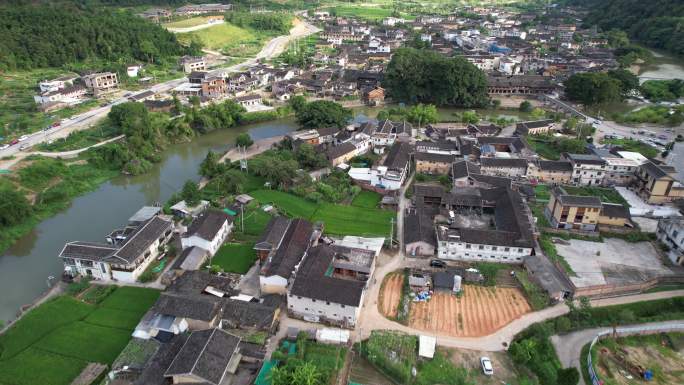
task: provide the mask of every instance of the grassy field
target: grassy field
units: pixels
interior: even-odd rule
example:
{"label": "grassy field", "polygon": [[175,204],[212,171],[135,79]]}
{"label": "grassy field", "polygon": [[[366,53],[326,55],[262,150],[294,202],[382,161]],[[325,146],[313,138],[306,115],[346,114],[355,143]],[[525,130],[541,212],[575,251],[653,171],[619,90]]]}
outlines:
{"label": "grassy field", "polygon": [[363,208],[371,208],[369,209],[377,208],[382,198],[380,194],[374,192],[368,191],[362,191],[352,200],[352,206]]}
{"label": "grassy field", "polygon": [[628,206],[628,204],[624,198],[614,189],[610,188],[603,188],[586,186],[582,187],[576,186],[563,186],[563,188],[567,193],[572,195],[589,196],[595,196],[601,199],[602,202],[607,203],[623,204]]}
{"label": "grassy field", "polygon": [[318,204],[285,192],[270,190],[257,190],[250,194],[263,204],[273,204],[288,216],[308,219],[313,222],[322,221],[325,225],[325,232],[336,235],[383,236],[388,236],[391,228],[391,218],[395,218],[395,212],[387,210],[374,209],[325,203]]}
{"label": "grassy field", "polygon": [[211,263],[222,267],[225,272],[229,272],[241,274],[245,274],[249,270],[256,260],[256,253],[253,248],[255,244],[249,243],[240,244],[236,243],[230,243],[222,246],[213,258]]}
{"label": "grassy field", "polygon": [[[0,77],[0,137],[6,138],[19,136],[23,134],[36,131],[45,127],[57,120],[57,116],[53,117],[37,110],[33,97],[37,93],[38,81],[56,77],[67,74],[67,71],[56,69],[39,70],[3,73]],[[0,143],[4,142],[4,139],[0,139]]]}
{"label": "grassy field", "polygon": [[68,296],[60,296],[45,303],[28,313],[0,337],[0,384],[5,385],[68,385],[90,361],[111,364],[128,342],[133,329],[145,312],[149,309],[159,296],[159,292],[151,289],[128,287],[119,287],[113,291],[98,305],[89,304]]}
{"label": "grassy field", "polygon": [[191,18],[185,19],[171,22],[162,24],[164,28],[186,28],[193,27],[205,24],[210,20],[210,17],[193,17]]}
{"label": "grassy field", "polygon": [[630,151],[639,153],[644,156],[648,158],[654,158],[658,156],[660,152],[655,148],[647,144],[640,142],[636,140],[628,139],[605,139],[603,142],[607,144],[611,144],[618,145],[624,149],[624,151]]}
{"label": "grassy field", "polygon": [[215,26],[187,33],[178,34],[178,39],[182,42],[188,42],[193,39],[197,39],[203,44],[204,48],[212,50],[217,50],[229,56],[233,56],[242,57],[251,56],[259,52],[262,47],[269,36],[268,34],[236,26],[229,23],[223,23]]}

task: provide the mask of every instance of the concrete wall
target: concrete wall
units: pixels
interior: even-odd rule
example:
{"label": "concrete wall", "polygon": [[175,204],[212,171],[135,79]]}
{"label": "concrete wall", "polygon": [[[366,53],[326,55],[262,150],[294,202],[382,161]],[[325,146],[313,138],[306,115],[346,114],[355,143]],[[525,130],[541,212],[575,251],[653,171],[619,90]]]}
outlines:
{"label": "concrete wall", "polygon": [[286,294],[288,282],[285,278],[278,276],[267,276],[259,275],[260,285],[260,290],[262,294]]}
{"label": "concrete wall", "polygon": [[484,261],[506,263],[523,263],[526,256],[531,254],[533,248],[501,246],[480,244],[474,244],[463,242],[453,241],[455,242],[440,241],[438,245],[438,257],[442,259],[455,260],[478,261]]}
{"label": "concrete wall", "polygon": [[[359,314],[360,308],[355,306],[350,306],[303,297],[288,294],[287,299],[288,305],[288,312],[298,317],[315,316],[322,318],[331,323],[352,327],[356,324]],[[363,303],[363,296],[360,302]]]}

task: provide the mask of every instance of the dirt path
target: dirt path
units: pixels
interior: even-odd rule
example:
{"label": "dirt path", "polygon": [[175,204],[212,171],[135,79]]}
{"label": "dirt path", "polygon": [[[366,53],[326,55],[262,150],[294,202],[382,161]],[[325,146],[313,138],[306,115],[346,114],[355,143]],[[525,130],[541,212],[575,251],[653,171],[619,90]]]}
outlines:
{"label": "dirt path", "polygon": [[230,150],[219,160],[219,164],[228,160],[235,161],[243,158],[243,156],[247,159],[271,149],[273,145],[283,140],[284,136],[276,136],[255,141],[251,146],[246,149],[246,152],[243,153],[236,148]]}
{"label": "dirt path", "polygon": [[389,318],[393,318],[397,316],[399,303],[400,303],[402,294],[403,276],[401,273],[392,273],[385,278],[379,300],[378,305],[383,315]]}

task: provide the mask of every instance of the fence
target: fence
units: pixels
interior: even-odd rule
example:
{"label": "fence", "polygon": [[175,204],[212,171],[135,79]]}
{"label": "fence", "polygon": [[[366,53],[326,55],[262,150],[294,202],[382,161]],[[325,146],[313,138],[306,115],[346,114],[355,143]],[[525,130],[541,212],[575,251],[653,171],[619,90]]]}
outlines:
{"label": "fence", "polygon": [[592,385],[600,385],[602,384],[594,368],[592,360],[592,355],[591,353],[595,345],[599,340],[601,338],[608,335],[614,335],[651,334],[679,330],[684,330],[684,323],[680,322],[673,322],[660,325],[650,326],[641,326],[617,328],[613,331],[603,331],[598,333],[591,342],[588,354],[587,355],[587,368]]}
{"label": "fence", "polygon": [[602,298],[616,296],[620,295],[635,294],[641,293],[661,285],[676,284],[684,284],[684,276],[680,275],[672,275],[657,277],[640,283],[628,284],[611,284],[588,286],[578,288],[573,285],[574,289],[574,296],[577,297],[583,296],[593,298]]}

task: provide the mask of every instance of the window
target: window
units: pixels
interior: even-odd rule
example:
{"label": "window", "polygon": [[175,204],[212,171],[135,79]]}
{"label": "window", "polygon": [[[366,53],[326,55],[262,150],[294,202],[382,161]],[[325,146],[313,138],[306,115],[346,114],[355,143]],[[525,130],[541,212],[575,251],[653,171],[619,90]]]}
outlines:
{"label": "window", "polygon": [[466,244],[466,249],[471,249],[471,245],[470,244]]}
{"label": "window", "polygon": [[345,305],[341,305],[341,308],[345,308]]}
{"label": "window", "polygon": [[66,265],[70,265],[72,266],[76,265],[75,260],[72,258],[63,258],[64,262]]}
{"label": "window", "polygon": [[522,253],[523,251],[522,247],[521,249],[520,247],[518,250],[519,253]]}
{"label": "window", "polygon": [[93,262],[88,260],[80,260],[81,267],[82,266],[87,267],[91,267],[93,266]]}
{"label": "window", "polygon": [[305,311],[308,311],[309,310],[308,307],[305,307]]}
{"label": "window", "polygon": [[296,297],[301,300],[303,298],[300,296]]}
{"label": "window", "polygon": [[312,299],[312,302],[316,302],[316,299]]}
{"label": "window", "polygon": [[484,249],[484,245],[479,245],[479,249],[482,250]]}
{"label": "window", "polygon": [[330,305],[330,302],[328,301],[326,301],[326,305]]}
{"label": "window", "polygon": [[492,251],[496,251],[499,249],[495,246],[492,246]]}
{"label": "window", "polygon": [[503,250],[506,252],[507,252],[511,249],[508,247],[507,247]]}

